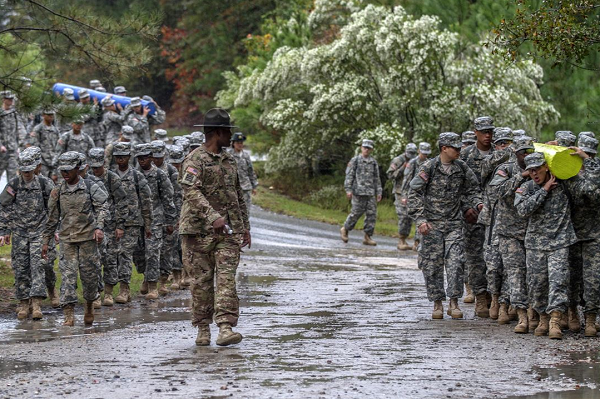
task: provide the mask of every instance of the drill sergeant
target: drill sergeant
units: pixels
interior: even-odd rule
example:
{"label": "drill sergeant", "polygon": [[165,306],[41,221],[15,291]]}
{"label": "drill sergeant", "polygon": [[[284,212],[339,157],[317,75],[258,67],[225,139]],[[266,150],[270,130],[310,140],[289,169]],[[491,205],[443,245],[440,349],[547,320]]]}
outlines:
{"label": "drill sergeant", "polygon": [[405,201],[402,200],[402,188],[405,171],[409,161],[417,156],[417,146],[413,143],[409,143],[406,147],[405,152],[393,159],[386,173],[388,179],[394,182],[394,190],[395,199],[394,203],[398,220],[399,241],[397,247],[398,250],[408,250],[412,248],[407,244],[406,240],[410,233],[410,229],[413,221],[408,216],[408,212]]}

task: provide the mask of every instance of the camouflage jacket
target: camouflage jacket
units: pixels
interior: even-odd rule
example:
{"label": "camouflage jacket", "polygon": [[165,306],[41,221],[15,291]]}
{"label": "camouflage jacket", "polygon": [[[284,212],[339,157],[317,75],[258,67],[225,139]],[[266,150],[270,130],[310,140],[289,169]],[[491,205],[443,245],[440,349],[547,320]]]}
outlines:
{"label": "camouflage jacket", "polygon": [[143,174],[147,181],[151,193],[153,214],[152,221],[152,227],[156,228],[164,225],[169,226],[174,226],[177,221],[177,216],[175,207],[173,202],[174,190],[169,178],[166,173],[161,170],[153,164],[149,171],[144,171],[138,165],[138,170]]}
{"label": "camouflage jacket", "polygon": [[55,149],[55,153],[53,161],[53,165],[57,165],[59,156],[65,152],[70,151],[75,151],[85,155],[87,157],[89,149],[94,148],[94,141],[88,134],[82,131],[78,134],[73,134],[75,133],[71,130],[64,133],[60,136]]}
{"label": "camouflage jacket", "polygon": [[416,174],[419,169],[428,159],[422,160],[417,156],[409,161],[404,170],[404,177],[402,183],[400,194],[402,199],[408,200],[408,194],[410,190],[410,182],[415,178]]}
{"label": "camouflage jacket", "polygon": [[48,221],[43,234],[43,243],[48,244],[53,237],[56,230],[60,225],[59,236],[61,242],[79,242],[92,240],[95,229],[104,230],[104,222],[108,213],[107,194],[96,183],[80,178],[75,188],[72,192],[65,181],[54,187],[51,193],[48,205],[49,213]]}
{"label": "camouflage jacket", "polygon": [[229,151],[235,160],[237,165],[238,171],[238,178],[243,191],[247,191],[255,189],[258,185],[258,183],[249,154],[243,150],[241,153],[237,153],[233,148]]}
{"label": "camouflage jacket", "polygon": [[53,125],[47,126],[42,122],[34,127],[28,138],[28,144],[31,146],[36,146],[40,148],[42,152],[42,162],[47,167],[52,167],[59,136],[58,128]]}
{"label": "camouflage jacket", "polygon": [[405,171],[409,161],[405,153],[403,153],[393,159],[386,173],[389,180],[393,180],[394,184],[393,191],[396,194],[401,194],[404,179]]}
{"label": "camouflage jacket", "polygon": [[101,126],[104,131],[104,136],[106,143],[109,143],[118,140],[121,129],[124,123],[124,117],[118,113],[111,110],[107,110],[103,115]]}
{"label": "camouflage jacket", "polygon": [[490,149],[490,153],[486,155],[481,154],[477,147],[477,143],[475,143],[461,150],[460,159],[464,161],[475,174],[480,185],[481,188],[486,183],[482,181],[482,165],[485,158],[494,154],[493,145]]}
{"label": "camouflage jacket", "polygon": [[371,157],[365,158],[361,155],[357,155],[351,159],[346,168],[346,176],[344,186],[345,191],[354,195],[371,196],[381,195],[382,191],[381,180],[380,180],[378,164],[375,159]]}
{"label": "camouflage jacket", "polygon": [[214,154],[206,150],[204,146],[200,146],[187,155],[182,166],[182,174],[179,180],[183,190],[183,205],[181,211],[179,233],[186,235],[205,235],[214,234],[212,223],[219,218],[223,217],[235,234],[242,234],[250,229],[246,207],[238,176],[236,163],[231,154],[226,151]]}
{"label": "camouflage jacket", "polygon": [[461,159],[453,162],[449,173],[445,173],[439,155],[424,163],[419,169],[416,175],[410,183],[410,189],[408,199],[408,208],[409,216],[415,220],[416,227],[426,222],[432,223],[434,229],[447,231],[461,228],[463,223],[463,214],[465,209],[475,208],[482,203],[481,193],[477,179],[473,171]]}
{"label": "camouflage jacket", "polygon": [[126,124],[130,126],[134,129],[134,133],[136,137],[133,141],[135,144],[144,143],[149,143],[151,140],[148,118],[142,115],[135,112],[132,112],[127,115]]}
{"label": "camouflage jacket", "polygon": [[152,115],[148,114],[148,121],[149,125],[159,125],[165,122],[166,120],[166,112],[160,108],[161,107],[156,106],[156,112]]}
{"label": "camouflage jacket", "polygon": [[19,138],[23,138],[26,137],[26,130],[18,113],[14,107],[7,110],[0,108],[0,145],[4,145],[9,152],[16,152],[19,147]]}
{"label": "camouflage jacket", "polygon": [[180,213],[183,200],[182,193],[182,189],[179,183],[179,174],[178,170],[174,166],[169,163],[165,161],[160,169],[167,174],[172,185],[174,194],[173,197],[173,201],[176,211],[177,219]]}
{"label": "camouflage jacket", "polygon": [[121,181],[118,175],[112,171],[104,169],[106,170],[102,176],[98,177],[93,174],[89,174],[90,179],[96,182],[102,183],[105,190],[108,195],[109,213],[105,222],[107,229],[124,229],[126,218],[128,216],[129,212],[127,205],[127,195],[122,186]]}
{"label": "camouflage jacket", "polygon": [[4,188],[0,196],[0,235],[6,235],[11,233],[26,237],[37,238],[43,233],[48,217],[48,202],[51,192],[54,187],[53,181],[43,176],[36,176],[28,185],[20,175],[12,179]]}
{"label": "camouflage jacket", "polygon": [[527,226],[527,219],[518,215],[515,205],[515,192],[528,178],[522,177],[523,169],[521,169],[517,162],[514,161],[505,163],[499,166],[490,181],[489,186],[497,188],[499,197],[494,217],[495,230],[498,235],[517,239],[524,240]]}
{"label": "camouflage jacket", "polygon": [[482,191],[483,199],[483,206],[478,218],[478,223],[494,228],[496,217],[496,208],[501,195],[501,190],[497,181],[492,186],[492,182],[497,170],[500,170],[500,164],[510,159],[517,159],[511,154],[515,154],[512,150],[506,149],[501,151],[496,151],[491,155],[485,158],[482,163],[482,179],[488,182],[483,187]]}
{"label": "camouflage jacket", "polygon": [[571,207],[572,211],[571,217],[576,234],[579,241],[583,241],[595,239],[600,239],[600,188],[595,185],[596,180],[594,180],[600,170],[600,165],[597,158],[584,159],[584,168],[580,173],[579,177],[588,179],[589,186],[578,195],[574,192],[569,199],[572,201]]}
{"label": "camouflage jacket", "polygon": [[117,174],[120,179],[121,187],[125,193],[125,203],[123,207],[125,211],[124,220],[124,226],[127,227],[143,226],[147,232],[151,230],[153,216],[152,201],[152,195],[147,181],[143,174],[134,168],[130,167],[122,176],[118,171]]}

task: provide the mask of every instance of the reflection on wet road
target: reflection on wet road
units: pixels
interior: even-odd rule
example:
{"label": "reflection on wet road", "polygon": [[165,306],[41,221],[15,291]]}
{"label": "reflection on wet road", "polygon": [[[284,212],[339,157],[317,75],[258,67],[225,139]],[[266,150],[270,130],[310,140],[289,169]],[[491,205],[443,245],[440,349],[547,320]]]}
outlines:
{"label": "reflection on wet road", "polygon": [[62,316],[47,308],[42,322],[18,322],[12,317],[0,320],[0,397],[146,397],[153,394],[162,397],[335,397],[484,398],[529,395],[533,398],[596,398],[599,375],[597,340],[586,340],[569,332],[563,342],[513,334],[509,327],[474,318],[472,305],[464,305],[465,320],[430,321],[431,304],[426,301],[422,275],[416,267],[416,254],[409,251],[399,256],[394,239],[377,237],[378,247],[363,247],[360,232],[352,232],[350,244],[340,242],[338,227],[271,214],[254,208],[252,222],[253,248],[243,254],[238,276],[242,312],[238,329],[246,339],[239,345],[222,349],[214,345],[217,331],[213,325],[213,347],[195,347],[195,331],[188,322],[189,292],[182,292],[157,302],[138,300],[126,307],[102,308],[96,326],[83,328],[82,309],[77,310],[76,328],[60,327]]}

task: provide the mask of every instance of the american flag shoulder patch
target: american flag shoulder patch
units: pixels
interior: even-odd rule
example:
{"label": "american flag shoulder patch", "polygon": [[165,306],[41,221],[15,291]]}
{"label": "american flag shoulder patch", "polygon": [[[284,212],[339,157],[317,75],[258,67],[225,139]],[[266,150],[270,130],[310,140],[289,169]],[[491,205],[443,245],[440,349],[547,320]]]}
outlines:
{"label": "american flag shoulder patch", "polygon": [[507,177],[507,173],[503,170],[501,170],[501,169],[497,171],[497,175],[498,175],[502,177]]}
{"label": "american flag shoulder patch", "polygon": [[524,191],[523,188],[518,188],[516,191],[517,194],[523,194]]}
{"label": "american flag shoulder patch", "polygon": [[195,176],[199,173],[198,170],[192,167],[187,167],[186,170],[186,172],[191,174]]}
{"label": "american flag shoulder patch", "polygon": [[423,171],[422,170],[419,174],[419,177],[426,182],[428,181],[428,175]]}
{"label": "american flag shoulder patch", "polygon": [[13,188],[9,185],[10,186],[7,186],[6,190],[10,195],[14,197],[16,193],[15,192]]}

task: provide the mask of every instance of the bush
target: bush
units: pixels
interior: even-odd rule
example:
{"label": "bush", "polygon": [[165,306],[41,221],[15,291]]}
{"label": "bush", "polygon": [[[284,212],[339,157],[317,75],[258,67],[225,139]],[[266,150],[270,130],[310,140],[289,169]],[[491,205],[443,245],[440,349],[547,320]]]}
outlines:
{"label": "bush", "polygon": [[313,205],[327,209],[338,210],[348,212],[350,209],[350,201],[346,197],[343,187],[339,185],[328,185],[312,193],[309,198],[309,202]]}

